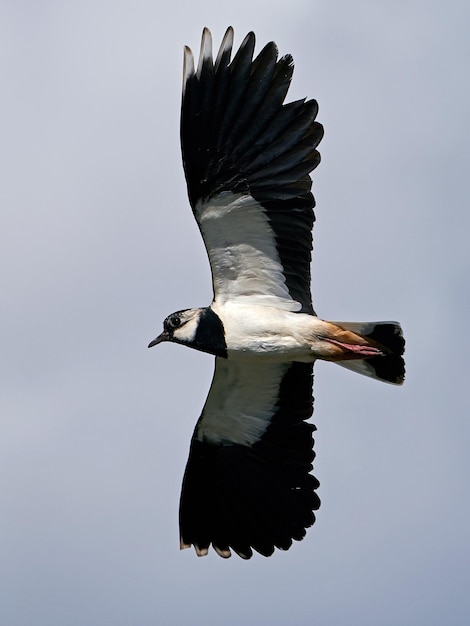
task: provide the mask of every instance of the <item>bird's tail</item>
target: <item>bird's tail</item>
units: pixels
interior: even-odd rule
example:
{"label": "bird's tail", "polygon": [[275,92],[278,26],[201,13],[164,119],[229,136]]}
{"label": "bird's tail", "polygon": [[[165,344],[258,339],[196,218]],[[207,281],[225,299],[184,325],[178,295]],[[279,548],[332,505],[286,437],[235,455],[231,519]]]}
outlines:
{"label": "bird's tail", "polygon": [[339,365],[361,374],[386,382],[398,385],[404,383],[405,371],[405,363],[402,356],[404,352],[405,342],[399,322],[386,322],[335,322],[339,327],[364,337],[381,350],[383,355],[370,357],[362,359],[346,360],[337,361]]}

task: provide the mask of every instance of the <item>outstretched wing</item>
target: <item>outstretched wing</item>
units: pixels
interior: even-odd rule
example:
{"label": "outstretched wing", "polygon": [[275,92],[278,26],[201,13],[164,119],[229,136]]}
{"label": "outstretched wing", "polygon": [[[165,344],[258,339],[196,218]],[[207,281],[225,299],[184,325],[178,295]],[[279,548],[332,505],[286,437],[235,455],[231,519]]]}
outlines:
{"label": "outstretched wing", "polygon": [[312,386],[313,382],[313,364],[295,362],[261,363],[254,361],[237,362],[217,357],[212,385],[201,416],[195,428],[184,478],[180,504],[180,531],[182,549],[194,545],[198,555],[206,555],[210,544],[222,557],[229,557],[232,549],[243,558],[251,558],[253,549],[266,556],[271,555],[276,547],[287,551],[293,539],[301,540],[315,520],[314,511],[320,507],[320,501],[315,491],[320,484],[310,473],[314,456],[312,434],[316,427],[306,422],[313,412]]}
{"label": "outstretched wing", "polygon": [[323,135],[323,128],[315,119],[318,109],[316,100],[300,100],[283,105],[293,73],[293,59],[289,54],[279,59],[275,43],[268,43],[253,61],[255,38],[253,32],[247,35],[232,61],[233,30],[228,28],[214,63],[210,30],[204,28],[199,63],[196,70],[191,49],[185,48],[181,129],[182,152],[190,202],[204,240],[211,266],[215,301],[222,302],[236,298],[251,303],[272,305],[292,311],[313,313],[310,289],[310,270],[314,200],[309,173],[321,160],[316,148]]}

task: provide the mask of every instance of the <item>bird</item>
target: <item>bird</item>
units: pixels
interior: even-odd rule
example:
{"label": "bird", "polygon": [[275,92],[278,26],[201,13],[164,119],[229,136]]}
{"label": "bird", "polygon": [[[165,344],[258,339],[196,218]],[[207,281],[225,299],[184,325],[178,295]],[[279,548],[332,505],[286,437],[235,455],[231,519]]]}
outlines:
{"label": "bird", "polygon": [[249,560],[255,552],[268,558],[277,550],[285,551],[304,538],[320,506],[319,482],[313,475],[315,426],[309,421],[313,413],[313,369],[316,359],[335,362],[361,374],[396,385],[404,383],[404,338],[399,322],[332,322],[319,318],[313,309],[311,293],[311,258],[315,203],[310,174],[321,161],[317,148],[323,136],[323,127],[316,119],[319,106],[314,98],[285,102],[295,66],[291,54],[280,57],[275,42],[269,42],[255,58],[255,33],[249,32],[232,58],[234,31],[229,26],[214,60],[211,31],[204,27],[197,67],[191,49],[185,45],[180,130],[182,156],[189,201],[207,251],[212,274],[213,300],[209,306],[176,311],[164,319],[162,332],[149,344],[149,348],[168,341],[216,356],[211,387],[193,434],[180,497],[179,520],[181,549],[193,546],[198,556],[207,555],[211,547],[224,559],[234,554]]}

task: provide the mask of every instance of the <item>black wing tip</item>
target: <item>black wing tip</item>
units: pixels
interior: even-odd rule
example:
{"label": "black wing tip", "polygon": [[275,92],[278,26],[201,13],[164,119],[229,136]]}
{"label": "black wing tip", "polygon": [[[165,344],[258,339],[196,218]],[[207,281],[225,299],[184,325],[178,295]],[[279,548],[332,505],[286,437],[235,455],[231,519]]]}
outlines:
{"label": "black wing tip", "polygon": [[[188,537],[189,533],[180,536],[180,549],[194,548],[197,556],[208,556],[211,547],[221,558],[228,559],[234,553],[244,560],[250,560],[255,553],[267,558],[273,555],[276,551],[283,552],[290,550],[293,545],[302,541],[306,536],[308,529],[313,526],[316,520],[315,512],[320,508],[321,502],[316,492],[311,492],[309,496],[309,510],[301,523],[295,527],[287,526],[281,529],[277,528],[274,534],[269,532],[265,534],[255,533],[245,535],[238,533],[236,538],[221,540],[214,537],[208,538],[206,534],[202,538]],[[312,484],[320,486],[318,482],[311,474]],[[216,536],[218,529],[213,529]]]}
{"label": "black wing tip", "polygon": [[180,550],[193,547],[198,557],[207,556],[212,548],[218,556],[228,560],[234,553],[244,560],[250,560],[256,552],[263,557],[268,558],[276,552],[287,552],[296,543],[300,542],[306,537],[307,531],[316,521],[315,511],[319,509],[321,502],[317,494],[313,492],[309,515],[304,519],[303,524],[294,530],[292,528],[286,529],[282,532],[277,532],[275,536],[266,535],[254,538],[248,535],[244,537],[239,536],[234,540],[223,541],[194,538],[190,539],[182,535],[180,537]]}
{"label": "black wing tip", "polygon": [[197,73],[195,70],[194,61],[194,56],[191,48],[187,45],[184,46],[183,85],[183,96],[184,94],[186,85],[189,79],[195,74],[200,77],[203,65],[207,63],[216,70],[219,68],[222,60],[226,55],[230,61],[230,57],[233,46],[234,34],[233,26],[229,26],[226,30],[223,38],[215,61],[213,61],[212,52],[212,35],[211,31],[208,27],[204,27],[202,32],[198,65]]}
{"label": "black wing tip", "polygon": [[[256,36],[253,30],[248,32],[239,46],[234,58],[231,61],[231,54],[233,49],[234,37],[234,27],[228,26],[223,37],[215,61],[212,57],[212,35],[211,31],[208,27],[204,27],[202,32],[199,57],[197,71],[195,70],[194,55],[191,48],[187,45],[184,46],[183,89],[183,97],[185,92],[185,88],[188,81],[193,75],[200,77],[203,65],[207,64],[217,72],[224,69],[228,66],[236,66],[238,62],[253,64],[260,61],[265,56],[273,56],[277,61],[278,49],[274,41],[268,42],[254,60],[252,59],[256,43]],[[278,64],[286,64],[293,68],[294,62],[291,54],[287,54],[279,59]]]}
{"label": "black wing tip", "polygon": [[[181,140],[184,164],[191,204],[194,208],[196,201],[227,190],[232,192],[249,191],[255,198],[260,176],[275,158],[278,162],[275,174],[291,170],[291,174],[277,179],[274,186],[281,194],[278,198],[303,196],[296,188],[297,181],[315,168],[320,160],[316,149],[323,135],[323,127],[315,120],[319,104],[313,99],[285,103],[293,72],[293,57],[289,53],[278,59],[278,49],[273,41],[266,44],[254,60],[255,34],[251,30],[245,37],[231,61],[234,31],[230,26],[226,31],[215,60],[212,57],[212,37],[209,29],[204,27],[197,66],[190,48],[184,47],[183,95],[181,125]],[[261,183],[271,187],[269,176]],[[301,143],[300,150],[294,150]]]}
{"label": "black wing tip", "polygon": [[231,54],[233,46],[234,36],[234,32],[233,27],[229,26],[226,31],[221,43],[214,65],[215,71],[218,71],[225,58],[227,66],[230,61]]}

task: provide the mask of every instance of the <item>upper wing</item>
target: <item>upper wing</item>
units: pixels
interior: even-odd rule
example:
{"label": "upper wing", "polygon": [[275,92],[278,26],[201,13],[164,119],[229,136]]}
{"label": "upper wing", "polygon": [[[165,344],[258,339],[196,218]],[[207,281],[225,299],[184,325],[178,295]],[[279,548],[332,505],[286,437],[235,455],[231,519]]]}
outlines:
{"label": "upper wing", "polygon": [[243,558],[251,558],[253,549],[266,556],[271,555],[275,547],[286,550],[291,546],[292,539],[301,540],[315,520],[313,511],[319,508],[320,501],[315,491],[320,483],[310,474],[313,458],[313,425],[306,422],[313,412],[312,383],[313,364],[294,362],[263,363],[246,361],[238,362],[217,357],[213,381],[204,409],[194,432],[183,483],[180,506],[181,547],[195,546],[198,555],[206,555],[210,544],[223,557],[229,557],[232,549]]}
{"label": "upper wing", "polygon": [[210,30],[204,28],[199,63],[196,70],[191,49],[185,48],[181,130],[182,152],[190,202],[204,240],[212,269],[214,296],[218,302],[239,297],[250,302],[277,306],[288,310],[313,313],[310,289],[310,270],[314,200],[309,173],[321,160],[316,148],[323,135],[323,127],[314,121],[318,110],[316,100],[302,100],[283,105],[293,73],[293,60],[289,54],[279,59],[274,42],[268,43],[253,61],[255,35],[248,33],[232,61],[233,30],[228,28],[214,63],[212,59],[212,44]]}

